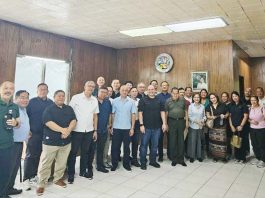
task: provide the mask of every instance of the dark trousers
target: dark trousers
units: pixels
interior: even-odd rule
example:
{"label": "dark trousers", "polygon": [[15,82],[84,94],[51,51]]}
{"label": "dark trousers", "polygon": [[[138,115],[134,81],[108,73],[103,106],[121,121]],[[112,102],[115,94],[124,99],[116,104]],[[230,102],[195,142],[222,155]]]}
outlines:
{"label": "dark trousers", "polygon": [[8,186],[10,180],[12,168],[11,169],[12,161],[12,147],[10,147],[8,148],[0,149],[0,197],[1,197],[7,194]]}
{"label": "dark trousers", "polygon": [[71,135],[71,150],[69,155],[67,164],[68,168],[68,175],[73,177],[75,173],[75,169],[76,157],[80,147],[81,151],[80,156],[80,174],[84,174],[87,170],[92,172],[92,165],[94,157],[95,144],[93,138],[93,133],[91,132],[85,132],[87,133],[81,132],[72,132]]}
{"label": "dark trousers", "polygon": [[139,139],[140,129],[135,129],[134,134],[130,139],[132,144],[132,150],[131,148],[132,152],[132,158],[133,160],[137,160],[138,152]]}
{"label": "dark trousers", "polygon": [[168,120],[169,132],[169,143],[170,149],[171,159],[173,162],[182,163],[184,160],[184,146],[185,148],[184,141],[184,136],[185,124],[185,120],[177,120],[169,118]]}
{"label": "dark trousers", "polygon": [[104,150],[105,148],[105,144],[107,140],[108,134],[108,132],[106,131],[103,133],[99,133],[97,134],[96,151],[96,157],[97,169],[104,168],[103,157]]}
{"label": "dark trousers", "polygon": [[249,139],[250,135],[250,126],[249,122],[247,122],[244,127],[245,127],[245,136],[246,140],[245,144],[246,148],[246,152],[250,153],[250,143]]}
{"label": "dark trousers", "polygon": [[250,132],[251,142],[253,149],[255,155],[258,160],[263,160],[261,161],[265,162],[265,129],[257,129],[251,128]]}
{"label": "dark trousers", "polygon": [[244,126],[242,131],[238,132],[235,133],[240,136],[242,138],[241,147],[239,148],[235,148],[235,157],[237,160],[241,160],[245,161],[246,159],[246,154],[249,143],[249,140],[248,135],[249,135],[247,131],[247,127]]}
{"label": "dark trousers", "polygon": [[11,172],[11,177],[9,182],[8,189],[12,189],[14,187],[15,181],[19,167],[20,167],[22,154],[23,148],[23,142],[15,142],[12,148],[12,157],[11,155],[12,159]]}
{"label": "dark trousers", "polygon": [[42,150],[42,136],[37,135],[33,134],[31,138],[29,138],[27,145],[26,156],[24,162],[24,176],[23,181],[30,179],[36,176],[37,175],[40,158]]}
{"label": "dark trousers", "polygon": [[129,144],[130,142],[129,129],[113,129],[112,143],[111,148],[111,155],[112,165],[113,167],[117,167],[118,165],[120,154],[121,151],[120,150],[122,142],[124,147],[123,166],[130,166],[130,151]]}
{"label": "dark trousers", "polygon": [[164,133],[160,133],[160,135],[158,145],[158,154],[159,158],[163,158],[163,147],[164,137]]}

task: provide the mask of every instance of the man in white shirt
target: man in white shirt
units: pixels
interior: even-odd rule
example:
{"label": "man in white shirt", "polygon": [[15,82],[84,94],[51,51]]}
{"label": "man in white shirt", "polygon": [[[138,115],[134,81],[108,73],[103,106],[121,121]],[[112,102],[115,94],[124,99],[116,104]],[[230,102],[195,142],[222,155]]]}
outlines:
{"label": "man in white shirt", "polygon": [[96,84],[92,81],[86,81],[84,88],[84,92],[74,95],[71,100],[69,104],[73,109],[76,115],[77,120],[77,124],[72,134],[72,144],[71,151],[68,158],[68,181],[70,184],[74,182],[75,166],[76,158],[79,148],[81,148],[80,161],[80,171],[79,176],[85,177],[89,179],[93,179],[93,170],[92,164],[94,157],[95,142],[97,138],[97,126],[99,109],[97,100],[92,94]]}

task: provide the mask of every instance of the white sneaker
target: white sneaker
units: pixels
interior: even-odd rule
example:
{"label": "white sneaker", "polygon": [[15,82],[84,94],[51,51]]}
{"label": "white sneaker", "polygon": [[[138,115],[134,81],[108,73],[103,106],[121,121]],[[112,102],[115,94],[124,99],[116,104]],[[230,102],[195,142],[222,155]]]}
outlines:
{"label": "white sneaker", "polygon": [[259,162],[260,161],[256,158],[253,158],[250,162],[251,165],[257,165]]}
{"label": "white sneaker", "polygon": [[27,191],[31,190],[31,183],[29,179],[23,182],[23,187],[25,191]]}
{"label": "white sneaker", "polygon": [[264,162],[260,160],[257,165],[258,168],[264,168],[265,167],[265,163]]}

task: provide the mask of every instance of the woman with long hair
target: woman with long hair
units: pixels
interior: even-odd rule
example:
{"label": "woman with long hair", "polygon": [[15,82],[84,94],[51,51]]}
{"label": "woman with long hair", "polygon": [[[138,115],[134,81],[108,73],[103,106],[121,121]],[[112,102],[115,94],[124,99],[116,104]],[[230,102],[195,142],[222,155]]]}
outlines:
{"label": "woman with long hair", "polygon": [[[232,151],[232,147],[230,141],[231,143],[232,133],[232,132],[229,124],[228,123],[226,128],[227,130],[227,159],[229,160],[231,157],[233,152]],[[230,103],[231,105],[230,96],[228,92],[222,92],[221,95],[221,102],[227,106],[229,110]]]}
{"label": "woman with long hair", "polygon": [[236,163],[241,163],[241,164],[246,162],[247,142],[248,138],[247,137],[247,132],[246,123],[248,119],[248,112],[249,112],[247,107],[240,99],[239,93],[237,91],[233,91],[231,94],[232,101],[230,106],[229,109],[230,114],[229,121],[231,129],[233,133],[233,134],[237,135],[242,138],[241,144],[241,148],[235,148],[235,155]]}
{"label": "woman with long hair", "polygon": [[227,161],[226,156],[227,158],[227,136],[226,131],[227,119],[229,115],[227,106],[219,101],[219,97],[216,94],[212,93],[209,95],[210,99],[210,105],[207,106],[206,111],[207,119],[211,119],[214,120],[213,129],[212,127],[209,131],[209,148],[210,154],[213,158],[215,163],[219,160],[217,159],[221,159],[225,162]]}

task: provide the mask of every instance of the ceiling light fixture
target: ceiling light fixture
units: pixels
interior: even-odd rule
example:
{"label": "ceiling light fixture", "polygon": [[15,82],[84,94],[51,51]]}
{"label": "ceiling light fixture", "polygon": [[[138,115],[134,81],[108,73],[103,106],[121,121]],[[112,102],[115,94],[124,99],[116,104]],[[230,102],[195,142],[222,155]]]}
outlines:
{"label": "ceiling light fixture", "polygon": [[157,27],[142,28],[138,29],[134,29],[130,30],[120,31],[120,33],[133,37],[145,36],[150,35],[154,35],[161,34],[170,33],[173,31],[164,26],[155,26]]}
{"label": "ceiling light fixture", "polygon": [[218,17],[217,18],[205,19],[196,21],[188,22],[178,23],[176,24],[166,25],[166,27],[175,32],[180,32],[196,30],[212,28],[224,27],[228,25],[222,18]]}

